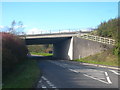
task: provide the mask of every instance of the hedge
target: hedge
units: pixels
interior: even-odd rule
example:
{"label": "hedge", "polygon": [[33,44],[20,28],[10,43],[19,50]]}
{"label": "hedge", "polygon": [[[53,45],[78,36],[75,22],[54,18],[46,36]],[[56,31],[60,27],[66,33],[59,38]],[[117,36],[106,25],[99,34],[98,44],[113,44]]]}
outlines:
{"label": "hedge", "polygon": [[13,70],[14,72],[15,67],[21,63],[25,60],[27,59],[27,55],[28,51],[26,46],[24,40],[20,39],[18,36],[11,34],[3,32],[0,32],[0,35],[2,35],[2,71],[3,81],[4,79],[7,75],[9,75]]}

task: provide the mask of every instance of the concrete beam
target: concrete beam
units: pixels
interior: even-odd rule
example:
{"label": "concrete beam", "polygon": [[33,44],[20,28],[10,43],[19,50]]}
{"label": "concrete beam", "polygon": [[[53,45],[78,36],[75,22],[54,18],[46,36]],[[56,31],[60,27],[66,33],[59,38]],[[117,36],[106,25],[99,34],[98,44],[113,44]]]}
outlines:
{"label": "concrete beam", "polygon": [[31,39],[44,38],[57,38],[70,37],[77,36],[79,34],[51,34],[47,35],[28,35],[24,36],[24,35],[18,37],[25,39]]}
{"label": "concrete beam", "polygon": [[44,44],[49,44],[60,43],[58,42],[63,41],[72,37],[57,37],[55,38],[37,38],[27,39],[29,38],[25,39],[26,43],[26,45],[31,45]]}

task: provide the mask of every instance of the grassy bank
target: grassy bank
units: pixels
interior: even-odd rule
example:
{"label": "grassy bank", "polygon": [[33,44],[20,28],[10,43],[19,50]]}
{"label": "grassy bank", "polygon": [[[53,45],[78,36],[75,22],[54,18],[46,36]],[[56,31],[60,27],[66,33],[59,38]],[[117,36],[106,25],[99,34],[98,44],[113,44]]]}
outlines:
{"label": "grassy bank", "polygon": [[48,56],[52,56],[54,54],[46,53],[42,53],[30,52],[31,54],[36,55]]}
{"label": "grassy bank", "polygon": [[111,50],[106,51],[102,52],[101,53],[89,56],[84,58],[74,60],[77,61],[78,61],[86,63],[98,64],[105,65],[114,66],[118,66],[118,56],[113,55]]}
{"label": "grassy bank", "polygon": [[37,66],[37,62],[34,60],[26,60],[26,61],[16,68],[16,71],[7,77],[5,81],[3,83],[3,89],[8,88],[32,88],[34,86],[40,75],[40,71],[38,67]]}

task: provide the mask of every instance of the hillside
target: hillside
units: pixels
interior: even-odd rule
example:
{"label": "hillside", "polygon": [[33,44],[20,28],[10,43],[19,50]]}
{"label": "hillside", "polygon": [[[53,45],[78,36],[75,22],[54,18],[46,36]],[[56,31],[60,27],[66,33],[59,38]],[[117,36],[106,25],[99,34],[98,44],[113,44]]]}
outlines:
{"label": "hillside", "polygon": [[116,43],[113,49],[106,51],[93,55],[80,59],[77,60],[77,61],[89,63],[100,64],[114,66],[119,66],[118,63],[120,59],[120,35],[118,35],[119,33],[118,29],[119,27],[119,23],[118,23],[120,20],[120,19],[114,18],[116,19],[110,19],[110,20],[106,22],[102,22],[97,28],[90,33],[90,34],[99,36],[109,38],[115,39],[116,41]]}

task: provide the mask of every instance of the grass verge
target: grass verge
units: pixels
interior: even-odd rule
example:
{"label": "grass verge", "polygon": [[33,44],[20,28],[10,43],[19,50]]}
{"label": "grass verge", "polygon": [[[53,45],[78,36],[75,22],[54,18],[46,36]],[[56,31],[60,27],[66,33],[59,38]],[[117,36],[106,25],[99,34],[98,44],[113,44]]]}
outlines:
{"label": "grass verge", "polygon": [[111,50],[107,50],[109,51],[106,51],[93,55],[83,58],[74,60],[77,61],[87,63],[98,64],[103,65],[114,66],[118,66],[118,56],[113,55]]}
{"label": "grass verge", "polygon": [[34,60],[26,60],[26,61],[17,67],[16,66],[16,71],[11,74],[7,77],[3,83],[3,88],[2,86],[3,89],[8,88],[32,88],[36,85],[35,84],[40,76],[40,71],[37,65],[37,62]]}
{"label": "grass verge", "polygon": [[54,54],[46,53],[42,53],[30,52],[31,54],[36,55],[48,56],[52,56]]}

